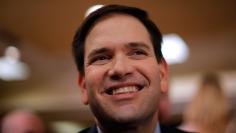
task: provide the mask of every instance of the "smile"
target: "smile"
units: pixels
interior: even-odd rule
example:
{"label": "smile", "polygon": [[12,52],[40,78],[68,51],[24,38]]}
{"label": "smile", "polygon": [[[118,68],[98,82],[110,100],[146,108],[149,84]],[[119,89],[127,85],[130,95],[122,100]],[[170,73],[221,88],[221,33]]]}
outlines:
{"label": "smile", "polygon": [[125,86],[123,87],[111,88],[106,90],[105,92],[110,95],[116,95],[120,94],[133,93],[140,91],[143,87],[141,86]]}

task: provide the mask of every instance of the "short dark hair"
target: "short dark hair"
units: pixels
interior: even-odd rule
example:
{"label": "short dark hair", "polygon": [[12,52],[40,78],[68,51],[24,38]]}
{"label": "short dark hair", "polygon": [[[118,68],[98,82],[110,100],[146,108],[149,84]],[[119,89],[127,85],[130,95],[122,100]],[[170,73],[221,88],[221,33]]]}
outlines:
{"label": "short dark hair", "polygon": [[143,10],[135,7],[131,7],[120,5],[107,5],[95,11],[88,16],[86,18],[83,22],[82,24],[77,31],[74,37],[73,44],[73,56],[74,56],[78,71],[80,72],[80,74],[84,75],[84,61],[85,41],[88,34],[91,29],[99,19],[100,18],[108,15],[109,14],[115,13],[126,14],[132,16],[136,18],[145,26],[148,31],[150,35],[150,38],[152,42],[157,61],[159,64],[162,58],[163,60],[163,56],[161,51],[162,35],[160,31],[157,27],[149,18],[148,14]]}

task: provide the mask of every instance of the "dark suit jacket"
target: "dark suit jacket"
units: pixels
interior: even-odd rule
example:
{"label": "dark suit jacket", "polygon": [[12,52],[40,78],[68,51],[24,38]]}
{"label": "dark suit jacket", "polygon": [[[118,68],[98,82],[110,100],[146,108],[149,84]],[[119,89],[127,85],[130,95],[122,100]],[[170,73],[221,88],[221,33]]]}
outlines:
{"label": "dark suit jacket", "polygon": [[[178,129],[173,127],[165,126],[161,125],[160,127],[161,133],[190,133],[188,132],[182,131]],[[95,126],[88,128],[81,131],[78,133],[98,133],[96,126]]]}

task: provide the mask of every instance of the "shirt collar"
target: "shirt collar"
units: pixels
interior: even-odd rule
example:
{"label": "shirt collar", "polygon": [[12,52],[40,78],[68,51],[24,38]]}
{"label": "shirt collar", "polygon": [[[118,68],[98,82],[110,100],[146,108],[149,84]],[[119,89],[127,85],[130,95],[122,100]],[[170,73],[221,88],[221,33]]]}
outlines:
{"label": "shirt collar", "polygon": [[159,122],[158,124],[157,122],[156,127],[154,133],[161,133]]}

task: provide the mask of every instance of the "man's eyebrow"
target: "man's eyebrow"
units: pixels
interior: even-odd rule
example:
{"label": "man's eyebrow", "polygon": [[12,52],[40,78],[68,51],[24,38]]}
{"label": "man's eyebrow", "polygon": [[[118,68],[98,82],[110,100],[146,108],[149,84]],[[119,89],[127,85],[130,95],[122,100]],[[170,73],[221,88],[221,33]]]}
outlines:
{"label": "man's eyebrow", "polygon": [[150,47],[146,44],[142,42],[130,42],[126,44],[125,47],[130,48],[141,48],[150,49]]}
{"label": "man's eyebrow", "polygon": [[107,48],[100,48],[96,49],[92,50],[93,51],[89,53],[88,58],[91,58],[96,55],[99,54],[108,52],[110,50]]}

